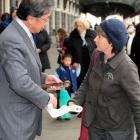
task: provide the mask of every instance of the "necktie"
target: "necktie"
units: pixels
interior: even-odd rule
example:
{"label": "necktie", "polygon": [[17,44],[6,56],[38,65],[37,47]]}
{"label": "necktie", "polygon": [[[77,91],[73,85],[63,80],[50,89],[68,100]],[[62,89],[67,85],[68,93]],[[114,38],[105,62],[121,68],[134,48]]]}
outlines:
{"label": "necktie", "polygon": [[36,45],[32,35],[31,34],[30,39],[32,44],[34,48],[35,49],[36,49]]}
{"label": "necktie", "polygon": [[32,33],[33,39],[36,45],[37,39],[37,33]]}

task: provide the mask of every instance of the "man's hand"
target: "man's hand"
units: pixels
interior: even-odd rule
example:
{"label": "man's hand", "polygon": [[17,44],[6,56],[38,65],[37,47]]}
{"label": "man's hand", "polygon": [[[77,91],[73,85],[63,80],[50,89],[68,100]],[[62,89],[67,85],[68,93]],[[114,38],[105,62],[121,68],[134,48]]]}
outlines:
{"label": "man's hand", "polygon": [[62,82],[59,78],[54,75],[47,75],[47,80],[46,78],[45,84],[57,83]]}
{"label": "man's hand", "polygon": [[[47,78],[45,82],[46,86],[47,84],[50,85],[48,84],[58,83],[62,82],[59,78],[54,75],[47,75]],[[55,91],[60,89],[60,87],[55,86],[51,86],[48,88]]]}
{"label": "man's hand", "polygon": [[54,108],[55,107],[57,106],[57,101],[56,97],[52,94],[49,93],[50,99],[48,103],[48,104],[52,104]]}

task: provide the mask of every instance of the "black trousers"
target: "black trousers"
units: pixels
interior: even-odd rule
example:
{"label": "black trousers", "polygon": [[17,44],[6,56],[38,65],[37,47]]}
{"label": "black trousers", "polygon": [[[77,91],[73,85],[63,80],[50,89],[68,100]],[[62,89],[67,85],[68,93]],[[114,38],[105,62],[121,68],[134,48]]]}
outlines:
{"label": "black trousers", "polygon": [[89,131],[89,140],[134,140],[134,129],[132,128],[128,128],[127,130],[123,131],[109,131],[96,128],[92,126],[90,126]]}

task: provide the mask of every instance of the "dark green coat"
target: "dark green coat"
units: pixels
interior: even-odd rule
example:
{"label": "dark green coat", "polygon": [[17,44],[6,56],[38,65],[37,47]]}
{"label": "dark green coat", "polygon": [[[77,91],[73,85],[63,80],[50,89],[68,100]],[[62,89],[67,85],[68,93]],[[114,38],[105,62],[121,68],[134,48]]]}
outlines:
{"label": "dark green coat", "polygon": [[122,51],[109,61],[110,62],[105,63],[98,57],[96,62],[93,67],[93,60],[91,60],[91,63],[86,77],[78,92],[73,100],[78,104],[83,105],[85,105],[84,120],[84,125],[88,127],[92,122],[94,126],[102,129],[109,130],[125,130],[131,127],[133,122],[132,118],[134,114],[136,128],[139,134],[140,130],[140,83],[136,66],[126,54],[124,50],[122,50]]}

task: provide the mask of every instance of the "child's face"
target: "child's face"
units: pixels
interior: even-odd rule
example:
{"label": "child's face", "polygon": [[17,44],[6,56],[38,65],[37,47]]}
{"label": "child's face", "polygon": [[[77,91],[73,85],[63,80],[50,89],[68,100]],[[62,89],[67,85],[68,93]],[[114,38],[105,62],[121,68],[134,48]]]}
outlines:
{"label": "child's face", "polygon": [[65,57],[63,61],[64,66],[70,66],[72,62],[72,61],[71,57]]}

